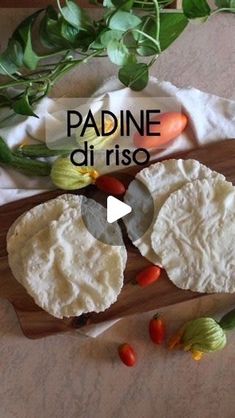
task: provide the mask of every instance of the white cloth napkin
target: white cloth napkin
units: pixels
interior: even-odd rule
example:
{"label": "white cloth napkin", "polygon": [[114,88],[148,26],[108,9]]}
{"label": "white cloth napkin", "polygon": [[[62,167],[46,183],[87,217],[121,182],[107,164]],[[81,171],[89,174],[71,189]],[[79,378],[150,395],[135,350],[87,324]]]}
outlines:
{"label": "white cloth napkin", "polygon": [[[192,87],[183,88],[179,88],[166,81],[160,82],[155,78],[152,77],[147,87],[141,92],[134,92],[128,88],[125,88],[116,78],[112,78],[105,82],[98,91],[95,92],[94,97],[99,97],[108,96],[110,105],[118,103],[118,107],[122,109],[126,109],[127,98],[143,97],[146,96],[157,98],[174,97],[182,107],[183,112],[187,114],[189,121],[188,127],[174,142],[158,155],[160,157],[174,153],[183,150],[187,150],[204,145],[209,143],[234,137],[235,127],[235,101],[226,99],[200,91]],[[31,179],[11,169],[0,167],[0,205],[35,194],[40,193],[44,190],[54,188],[49,179],[35,178]],[[0,134],[7,142],[12,147],[21,143],[26,140],[29,142],[30,138],[35,135],[38,138],[44,139],[44,130],[42,125],[43,117],[37,119],[30,117],[25,120],[18,116],[10,126],[0,130]],[[83,328],[82,333],[95,337],[101,333],[116,321],[110,321],[101,325],[91,326]],[[37,110],[38,115],[45,115],[50,112],[54,102],[50,99],[46,98],[40,104]]]}

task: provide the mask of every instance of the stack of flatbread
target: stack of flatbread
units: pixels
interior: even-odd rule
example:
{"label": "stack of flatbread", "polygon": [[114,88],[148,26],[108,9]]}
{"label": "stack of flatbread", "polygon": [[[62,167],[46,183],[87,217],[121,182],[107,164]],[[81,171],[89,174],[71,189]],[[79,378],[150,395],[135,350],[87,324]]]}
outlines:
{"label": "stack of flatbread", "polygon": [[[201,292],[235,292],[235,188],[231,183],[226,181],[225,177],[195,160],[170,159],[153,165],[144,169],[137,174],[136,179],[144,184],[152,195],[154,202],[154,214],[152,222],[149,228],[141,237],[136,239],[132,227],[133,223],[130,216],[126,218],[125,222],[128,234],[133,243],[139,250],[141,254],[154,264],[159,265],[165,268],[171,281],[180,288]],[[131,182],[125,196],[125,201],[132,206],[135,202],[135,194]],[[144,211],[137,212],[146,218],[147,214]],[[143,222],[140,215],[139,223]]]}
{"label": "stack of flatbread", "polygon": [[[81,196],[66,194],[35,207],[17,219],[8,232],[7,241],[8,258],[10,267],[15,277],[26,289],[38,305],[51,314],[58,318],[74,316],[93,311],[98,312],[103,311],[116,301],[123,285],[123,273],[125,268],[127,256],[124,245],[109,245],[105,243],[105,234],[110,234],[110,227],[102,231],[102,240],[95,238],[89,231],[84,222],[82,214],[82,204],[87,203],[95,213],[96,219],[103,218],[104,207],[92,200]],[[112,224],[112,233],[121,236],[121,231],[118,224]]]}

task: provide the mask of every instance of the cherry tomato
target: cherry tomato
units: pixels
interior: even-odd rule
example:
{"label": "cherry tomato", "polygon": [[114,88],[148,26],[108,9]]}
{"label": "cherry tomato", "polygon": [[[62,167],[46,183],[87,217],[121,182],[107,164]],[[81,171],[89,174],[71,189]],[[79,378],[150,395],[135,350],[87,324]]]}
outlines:
{"label": "cherry tomato", "polygon": [[157,148],[162,146],[166,144],[177,137],[182,133],[185,128],[187,124],[187,118],[184,114],[176,112],[167,112],[169,113],[164,113],[152,119],[152,121],[159,121],[161,124],[151,125],[148,130],[152,133],[160,133],[160,136],[145,135],[143,136],[138,132],[135,133],[133,140],[134,144],[137,148],[141,147],[149,149],[152,148]]}
{"label": "cherry tomato", "polygon": [[136,282],[142,287],[146,287],[156,281],[160,276],[161,272],[161,268],[157,266],[149,266],[137,274],[136,278]]}
{"label": "cherry tomato", "polygon": [[118,349],[120,359],[125,365],[129,367],[133,367],[136,363],[136,354],[132,346],[127,343],[123,343],[125,344],[120,345]]}
{"label": "cherry tomato", "polygon": [[164,321],[160,318],[158,314],[157,314],[150,320],[149,325],[149,334],[151,339],[153,343],[157,344],[161,344],[164,342],[165,338],[165,334],[166,328],[165,330],[165,325]]}
{"label": "cherry tomato", "polygon": [[121,195],[125,193],[125,187],[122,182],[117,179],[114,177],[106,175],[101,175],[103,176],[99,176],[96,181],[96,186],[102,191],[108,194],[117,195]]}

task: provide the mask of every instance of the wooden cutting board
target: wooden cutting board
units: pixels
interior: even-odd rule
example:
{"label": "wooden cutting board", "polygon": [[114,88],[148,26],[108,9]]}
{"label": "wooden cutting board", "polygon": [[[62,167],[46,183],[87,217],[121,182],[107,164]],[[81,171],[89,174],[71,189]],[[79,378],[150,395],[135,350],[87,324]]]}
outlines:
{"label": "wooden cutting board", "polygon": [[[128,254],[127,266],[125,272],[125,284],[117,302],[104,312],[97,314],[93,313],[62,320],[53,317],[38,307],[20,284],[14,279],[8,266],[6,248],[6,234],[10,226],[17,217],[34,206],[57,196],[65,192],[56,190],[7,204],[0,208],[0,297],[8,300],[13,306],[18,317],[24,335],[30,338],[38,338],[53,334],[83,327],[85,325],[98,323],[132,314],[153,310],[162,307],[200,297],[203,294],[179,289],[172,284],[164,271],[159,281],[144,289],[132,283],[137,272],[149,264],[132,244],[127,237],[123,228]],[[183,158],[194,158],[205,164],[212,169],[224,174],[228,180],[235,184],[235,140],[229,140],[191,151],[173,155],[170,157]],[[140,168],[135,166],[114,174],[120,178],[127,175],[135,175]],[[98,197],[97,191],[94,185],[80,191],[88,197]]]}

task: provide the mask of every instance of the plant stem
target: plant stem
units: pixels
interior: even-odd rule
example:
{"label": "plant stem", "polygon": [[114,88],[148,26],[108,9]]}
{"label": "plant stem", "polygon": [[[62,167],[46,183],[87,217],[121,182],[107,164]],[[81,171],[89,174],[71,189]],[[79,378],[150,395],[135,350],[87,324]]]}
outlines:
{"label": "plant stem", "polygon": [[221,12],[228,12],[235,13],[235,8],[219,8],[213,11],[212,12],[210,16],[212,16]]}
{"label": "plant stem", "polygon": [[156,38],[158,43],[159,53],[161,53],[161,48],[159,40],[160,30],[160,11],[159,7],[158,0],[153,0],[155,5],[155,10],[157,22],[156,33]]}
{"label": "plant stem", "polygon": [[61,155],[68,155],[71,151],[72,150],[58,149],[52,149],[48,148],[46,144],[36,144],[32,145],[23,145],[17,148],[14,152],[15,155],[19,156],[23,156],[33,158],[47,157],[51,157]]}
{"label": "plant stem", "polygon": [[8,72],[8,71],[0,61],[0,66],[6,74],[6,75],[15,80],[17,80],[17,78],[12,74]]}
{"label": "plant stem", "polygon": [[33,80],[30,79],[26,80],[17,80],[19,81],[5,83],[0,85],[0,90],[2,90],[10,87],[14,87],[20,85],[28,85],[33,82],[34,83],[41,83],[43,79],[43,77],[41,77],[41,78]]}
{"label": "plant stem", "polygon": [[160,53],[160,46],[158,41],[153,38],[153,37],[138,29],[134,29],[132,30],[140,34],[148,39],[154,44],[156,45]]}
{"label": "plant stem", "polygon": [[52,86],[61,78],[68,72],[73,68],[83,63],[87,63],[90,59],[96,56],[99,56],[100,52],[102,52],[106,49],[104,47],[104,49],[97,51],[95,51],[86,57],[82,59],[70,61],[66,67],[62,71],[58,71],[58,74],[55,75],[52,82]]}

